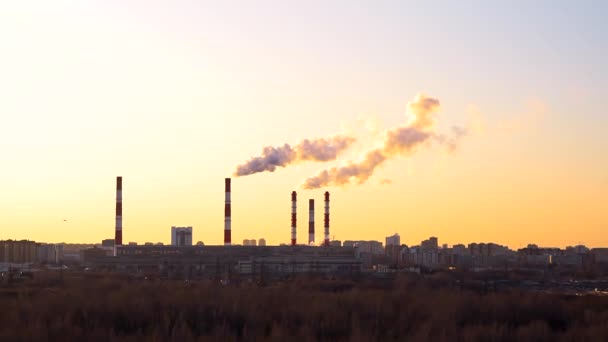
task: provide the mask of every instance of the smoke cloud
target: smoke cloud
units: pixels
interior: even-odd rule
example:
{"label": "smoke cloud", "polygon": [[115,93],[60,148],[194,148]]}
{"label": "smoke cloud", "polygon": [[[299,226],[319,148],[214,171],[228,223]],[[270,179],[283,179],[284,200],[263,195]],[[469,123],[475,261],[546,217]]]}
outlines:
{"label": "smoke cloud", "polygon": [[434,134],[434,140],[440,144],[446,146],[451,153],[457,148],[459,143],[462,138],[469,134],[469,130],[459,126],[453,126],[451,130],[451,134]]}
{"label": "smoke cloud", "polygon": [[352,137],[339,135],[329,138],[323,138],[311,140],[307,139],[292,147],[288,143],[278,147],[265,147],[262,152],[261,156],[251,158],[250,160],[243,164],[238,166],[234,174],[236,176],[244,176],[266,171],[270,172],[274,172],[277,167],[285,167],[291,164],[306,161],[320,161],[322,162],[335,160],[339,154],[351,146],[355,139]]}
{"label": "smoke cloud", "polygon": [[[354,183],[361,184],[367,181],[373,174],[376,169],[386,161],[397,156],[410,154],[418,147],[432,138],[446,144],[455,146],[457,138],[438,135],[433,132],[434,120],[433,114],[441,108],[439,100],[419,93],[414,99],[407,104],[408,121],[406,125],[394,128],[386,131],[382,147],[370,151],[365,154],[362,160],[355,162],[350,162],[343,166],[330,168],[320,172],[317,176],[308,178],[302,186],[306,189],[314,189],[326,186],[340,186]],[[463,136],[465,131],[454,130],[453,135]]]}

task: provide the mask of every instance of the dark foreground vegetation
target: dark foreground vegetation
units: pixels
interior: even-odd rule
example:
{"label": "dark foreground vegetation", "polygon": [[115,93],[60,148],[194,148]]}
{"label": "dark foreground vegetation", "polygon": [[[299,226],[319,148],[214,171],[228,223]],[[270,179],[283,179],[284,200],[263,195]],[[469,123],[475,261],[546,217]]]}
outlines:
{"label": "dark foreground vegetation", "polygon": [[57,273],[37,274],[31,281],[0,287],[0,341],[50,340],[77,341],[177,341],[204,340],[339,341],[343,340],[366,341],[608,341],[608,297],[588,296],[573,296],[528,292],[508,291],[504,292],[478,291],[442,286],[440,282],[418,277],[401,277],[390,280],[359,279],[353,280],[330,280],[318,278],[300,278],[267,286],[244,283],[225,286],[210,282],[199,282],[135,280],[115,275],[87,274],[65,274],[59,278]]}

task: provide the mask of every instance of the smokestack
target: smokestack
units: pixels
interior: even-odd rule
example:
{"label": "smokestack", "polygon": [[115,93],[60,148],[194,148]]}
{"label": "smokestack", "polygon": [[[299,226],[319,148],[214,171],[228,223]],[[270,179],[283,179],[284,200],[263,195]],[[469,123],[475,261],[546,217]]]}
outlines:
{"label": "smokestack", "polygon": [[314,214],[314,199],[309,199],[309,241],[308,239],[309,244],[314,244],[315,229]]}
{"label": "smokestack", "polygon": [[329,200],[330,195],[329,192],[325,192],[325,203],[324,224],[324,244],[325,246],[329,246],[329,224],[330,220],[329,215],[329,206],[330,198]]}
{"label": "smokestack", "polygon": [[231,179],[226,177],[225,182],[225,214],[224,237],[224,246],[231,246]]}
{"label": "smokestack", "polygon": [[122,177],[116,177],[116,210],[115,233],[115,246],[122,246]]}
{"label": "smokestack", "polygon": [[297,219],[297,195],[296,191],[292,191],[291,196],[292,207],[291,216],[291,245],[294,246],[296,245],[296,241]]}

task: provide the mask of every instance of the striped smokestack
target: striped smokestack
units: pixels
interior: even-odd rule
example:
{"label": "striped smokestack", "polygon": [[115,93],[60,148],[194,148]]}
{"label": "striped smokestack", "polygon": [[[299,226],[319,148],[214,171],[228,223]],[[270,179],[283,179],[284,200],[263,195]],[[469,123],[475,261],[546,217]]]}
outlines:
{"label": "striped smokestack", "polygon": [[296,241],[297,219],[297,195],[296,191],[292,191],[291,196],[291,201],[292,205],[291,210],[291,245],[294,246],[296,245]]}
{"label": "striped smokestack", "polygon": [[224,237],[224,246],[231,246],[231,179],[226,177],[225,182],[225,214]]}
{"label": "striped smokestack", "polygon": [[314,199],[309,199],[309,241],[308,239],[309,244],[314,244],[315,229],[314,214]]}
{"label": "striped smokestack", "polygon": [[116,177],[116,210],[115,233],[115,246],[122,246],[122,177]]}
{"label": "striped smokestack", "polygon": [[329,226],[330,222],[329,211],[329,206],[330,198],[329,200],[330,195],[329,192],[325,192],[325,203],[324,224],[324,244],[325,246],[329,246]]}

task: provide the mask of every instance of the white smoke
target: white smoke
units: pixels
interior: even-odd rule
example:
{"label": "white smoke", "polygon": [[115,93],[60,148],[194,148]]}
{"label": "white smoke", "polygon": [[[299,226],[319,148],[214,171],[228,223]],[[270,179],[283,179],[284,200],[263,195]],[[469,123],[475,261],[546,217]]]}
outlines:
{"label": "white smoke", "polygon": [[314,189],[326,186],[340,186],[353,183],[362,184],[371,177],[376,169],[386,161],[396,156],[410,154],[419,146],[433,138],[437,141],[451,148],[455,148],[458,139],[467,132],[459,128],[454,128],[451,135],[438,135],[433,132],[434,122],[433,114],[441,108],[439,100],[419,94],[407,104],[408,122],[403,126],[394,128],[386,131],[382,147],[367,152],[361,160],[356,162],[350,162],[343,166],[330,168],[322,171],[316,176],[308,178],[302,186],[306,189]]}
{"label": "white smoke", "polygon": [[288,143],[278,147],[265,147],[262,152],[261,156],[251,158],[250,160],[243,164],[238,166],[234,174],[236,176],[244,176],[266,171],[270,172],[274,172],[277,167],[285,167],[291,164],[306,161],[320,161],[322,162],[334,160],[356,140],[352,137],[338,135],[330,138],[323,138],[311,140],[307,139],[292,147]]}

